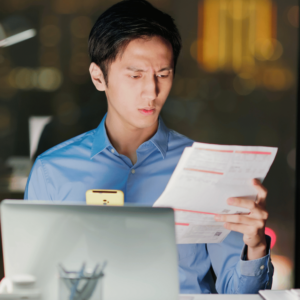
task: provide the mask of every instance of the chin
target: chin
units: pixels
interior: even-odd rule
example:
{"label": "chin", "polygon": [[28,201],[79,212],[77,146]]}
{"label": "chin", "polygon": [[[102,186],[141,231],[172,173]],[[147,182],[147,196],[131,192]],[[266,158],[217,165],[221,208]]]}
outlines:
{"label": "chin", "polygon": [[135,122],[130,122],[136,127],[142,129],[148,128],[152,126],[157,122],[158,118],[158,116],[148,116],[150,117],[145,117],[138,120],[135,120]]}

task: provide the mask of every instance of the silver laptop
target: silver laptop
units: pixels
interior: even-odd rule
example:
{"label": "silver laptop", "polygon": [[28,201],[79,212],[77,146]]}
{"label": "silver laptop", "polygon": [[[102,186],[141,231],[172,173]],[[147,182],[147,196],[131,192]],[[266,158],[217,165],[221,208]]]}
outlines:
{"label": "silver laptop", "polygon": [[38,202],[14,200],[6,200],[1,203],[1,218],[3,249],[5,272],[6,277],[18,274],[30,274],[36,276],[38,287],[42,290],[43,300],[53,300],[58,299],[59,288],[58,281],[58,263],[62,264],[69,270],[79,270],[83,263],[92,268],[97,264],[107,260],[107,265],[103,282],[103,300],[160,300],[171,300],[178,299],[179,289],[177,254],[175,239],[174,220],[173,210],[167,208],[91,206],[72,204],[58,204],[46,202]]}

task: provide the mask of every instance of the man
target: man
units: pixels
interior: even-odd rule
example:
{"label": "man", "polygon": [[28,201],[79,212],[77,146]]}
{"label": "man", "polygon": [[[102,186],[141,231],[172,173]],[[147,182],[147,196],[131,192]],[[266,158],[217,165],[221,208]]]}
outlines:
{"label": "man", "polygon": [[[56,200],[85,202],[85,192],[89,189],[118,189],[124,191],[126,203],[131,203],[152,205],[163,191],[185,147],[192,145],[193,141],[167,128],[159,116],[161,110],[171,89],[177,60],[181,46],[180,36],[172,18],[158,10],[144,0],[125,0],[114,5],[101,15],[93,27],[89,39],[89,50],[92,62],[89,69],[92,80],[97,90],[105,92],[109,110],[97,129],[85,133],[52,148],[37,158],[29,178],[24,199]],[[179,261],[180,293],[256,293],[260,290],[271,287],[273,271],[269,251],[269,238],[264,235],[264,228],[268,215],[265,208],[266,189],[255,179],[253,183],[258,193],[257,202],[244,198],[234,198],[228,200],[231,205],[250,208],[251,213],[246,216],[234,215],[216,216],[217,221],[224,221],[226,228],[233,230],[222,244],[198,244],[178,245]],[[211,265],[218,277],[215,286],[210,269]]]}

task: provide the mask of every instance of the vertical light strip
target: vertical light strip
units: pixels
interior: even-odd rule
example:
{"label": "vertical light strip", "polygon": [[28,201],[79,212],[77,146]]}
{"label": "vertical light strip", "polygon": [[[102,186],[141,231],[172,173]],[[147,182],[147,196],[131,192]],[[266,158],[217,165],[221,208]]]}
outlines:
{"label": "vertical light strip", "polygon": [[272,37],[273,39],[277,39],[277,7],[276,3],[273,3],[272,6]]}
{"label": "vertical light strip", "polygon": [[234,71],[237,72],[241,69],[242,61],[242,27],[243,13],[242,8],[243,10],[243,5],[242,0],[232,0],[232,5],[233,5],[232,9],[233,25],[233,54],[232,52],[233,58],[232,62]]}
{"label": "vertical light strip", "polygon": [[199,64],[203,64],[203,35],[205,20],[204,5],[203,0],[200,0],[198,4],[198,23],[197,50],[197,60]]}
{"label": "vertical light strip", "polygon": [[219,43],[219,8],[220,2],[225,0],[204,0],[204,4],[205,24],[203,28],[203,67],[208,71],[213,72],[218,69]]}
{"label": "vertical light strip", "polygon": [[227,24],[228,12],[227,5],[227,0],[222,0],[220,1],[219,20],[219,68],[221,69],[225,69],[226,67],[226,62],[228,62],[227,51],[227,31],[228,31]]}
{"label": "vertical light strip", "polygon": [[248,54],[253,60],[254,63],[255,61],[253,58],[253,57],[255,53],[256,32],[256,12],[257,0],[249,0],[249,9],[248,36]]}
{"label": "vertical light strip", "polygon": [[270,0],[257,0],[257,4],[256,15],[257,16],[256,21],[256,40],[270,40],[270,39],[272,35],[272,19],[271,15],[272,9],[272,4]]}
{"label": "vertical light strip", "polygon": [[276,5],[270,0],[199,0],[198,13],[198,31],[197,54],[197,60],[206,71],[213,72],[220,70],[232,70],[238,73],[244,70],[252,69],[255,65],[255,58],[263,60],[268,58],[271,39],[276,39],[277,31],[276,19],[277,13]]}

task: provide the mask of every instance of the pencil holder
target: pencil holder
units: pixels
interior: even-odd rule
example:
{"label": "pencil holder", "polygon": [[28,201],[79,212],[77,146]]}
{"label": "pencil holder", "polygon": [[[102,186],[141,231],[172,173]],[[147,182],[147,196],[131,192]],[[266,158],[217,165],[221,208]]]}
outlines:
{"label": "pencil holder", "polygon": [[105,262],[101,268],[99,264],[90,272],[85,270],[85,266],[84,264],[80,271],[67,271],[60,264],[59,269],[59,300],[103,300],[103,279],[104,275],[103,270],[106,264]]}

